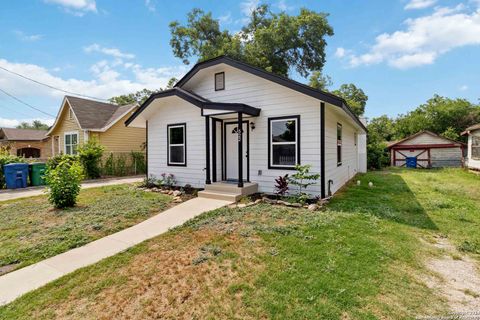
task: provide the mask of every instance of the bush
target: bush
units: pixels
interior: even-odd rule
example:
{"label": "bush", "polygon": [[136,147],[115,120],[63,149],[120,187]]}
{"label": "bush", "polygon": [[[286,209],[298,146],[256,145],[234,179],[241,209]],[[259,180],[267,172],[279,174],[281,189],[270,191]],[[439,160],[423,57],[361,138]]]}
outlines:
{"label": "bush", "polygon": [[299,187],[298,193],[295,196],[298,202],[303,204],[309,199],[309,195],[303,191],[310,185],[314,185],[319,178],[320,178],[320,174],[316,173],[310,173],[311,165],[296,165],[295,168],[296,172],[289,177],[288,179],[291,184]]}
{"label": "bush", "polygon": [[66,162],[70,164],[80,161],[77,155],[59,154],[53,157],[52,157],[47,161],[46,165],[47,169],[54,169],[62,162]]}
{"label": "bush", "polygon": [[48,166],[44,177],[48,187],[49,201],[57,208],[75,207],[77,197],[80,191],[80,184],[83,178],[83,168],[79,161],[72,161],[68,158],[56,164],[55,167]]}
{"label": "bush", "polygon": [[99,144],[96,139],[91,139],[78,148],[78,154],[80,161],[83,166],[86,177],[92,179],[96,179],[100,177],[100,168],[101,160],[104,151],[104,147]]}
{"label": "bush", "polygon": [[131,154],[133,170],[134,175],[135,174],[141,174],[146,172],[146,164],[145,157],[144,153],[135,151],[132,151]]}
{"label": "bush", "polygon": [[127,160],[125,155],[121,154],[117,157],[117,158],[115,162],[114,169],[114,175],[117,176],[126,176],[127,174]]}
{"label": "bush", "polygon": [[371,141],[367,144],[367,160],[368,168],[373,169],[380,169],[386,167],[390,165],[390,159],[389,154],[387,150],[387,144],[383,142]]}
{"label": "bush", "polygon": [[275,179],[275,187],[274,185],[275,190],[275,194],[282,197],[286,195],[284,194],[287,194],[289,189],[288,185],[289,183],[289,178],[288,174],[287,174],[283,176],[279,176],[279,177]]}
{"label": "bush", "polygon": [[4,147],[0,147],[0,189],[5,188],[5,178],[3,172],[3,167],[5,164],[18,163],[24,163],[25,159],[21,157],[10,155],[8,149]]}
{"label": "bush", "polygon": [[174,175],[169,173],[162,173],[160,179],[158,179],[158,184],[163,187],[170,188],[171,188],[176,185],[177,182]]}

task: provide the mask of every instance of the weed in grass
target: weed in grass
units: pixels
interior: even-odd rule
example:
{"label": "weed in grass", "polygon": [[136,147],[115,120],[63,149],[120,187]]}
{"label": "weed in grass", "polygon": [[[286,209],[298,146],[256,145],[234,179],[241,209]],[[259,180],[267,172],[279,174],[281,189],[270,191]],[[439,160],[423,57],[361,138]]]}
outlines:
{"label": "weed in grass", "polygon": [[465,252],[479,254],[480,252],[480,246],[478,243],[469,241],[464,241],[458,246],[458,250]]}

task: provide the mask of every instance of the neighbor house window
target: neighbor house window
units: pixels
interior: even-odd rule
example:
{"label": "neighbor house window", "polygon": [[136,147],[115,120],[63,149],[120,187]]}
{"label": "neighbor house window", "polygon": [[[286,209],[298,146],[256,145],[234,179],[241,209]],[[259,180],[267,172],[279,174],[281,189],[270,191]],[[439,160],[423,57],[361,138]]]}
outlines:
{"label": "neighbor house window", "polygon": [[173,124],[167,126],[168,142],[168,165],[175,166],[186,166],[186,124]]}
{"label": "neighbor house window", "polygon": [[337,124],[337,166],[341,166],[342,164],[342,125],[338,123]]}
{"label": "neighbor house window", "polygon": [[474,136],[472,136],[472,141],[471,154],[473,159],[480,160],[480,137]]}
{"label": "neighbor house window", "polygon": [[278,169],[293,169],[295,165],[300,163],[300,141],[299,137],[300,127],[300,116],[290,116],[288,117],[269,118],[269,123],[268,127],[269,135],[269,168]]}
{"label": "neighbor house window", "polygon": [[78,140],[78,133],[76,132],[72,132],[74,133],[65,133],[64,137],[65,145],[65,154],[73,155],[77,154]]}
{"label": "neighbor house window", "polygon": [[215,91],[224,90],[225,88],[225,74],[224,72],[220,72],[215,74]]}

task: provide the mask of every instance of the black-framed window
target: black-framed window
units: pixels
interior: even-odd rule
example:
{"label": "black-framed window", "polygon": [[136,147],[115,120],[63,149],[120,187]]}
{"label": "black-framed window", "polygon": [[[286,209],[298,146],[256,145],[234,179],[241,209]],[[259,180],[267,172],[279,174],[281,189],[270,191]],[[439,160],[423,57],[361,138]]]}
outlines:
{"label": "black-framed window", "polygon": [[480,137],[476,136],[472,136],[472,140],[471,153],[472,159],[479,160],[480,160]]}
{"label": "black-framed window", "polygon": [[220,73],[215,73],[214,77],[215,91],[224,90],[225,88],[225,73],[223,72],[218,72]]}
{"label": "black-framed window", "polygon": [[342,124],[338,123],[337,124],[337,166],[341,166],[342,164]]}
{"label": "black-framed window", "polygon": [[268,164],[270,169],[294,169],[295,165],[300,163],[300,116],[288,116],[284,117],[268,118]]}
{"label": "black-framed window", "polygon": [[179,124],[172,124],[167,126],[167,143],[168,141],[167,150],[167,165],[172,166],[186,166],[187,145],[186,144],[186,123],[181,123]]}

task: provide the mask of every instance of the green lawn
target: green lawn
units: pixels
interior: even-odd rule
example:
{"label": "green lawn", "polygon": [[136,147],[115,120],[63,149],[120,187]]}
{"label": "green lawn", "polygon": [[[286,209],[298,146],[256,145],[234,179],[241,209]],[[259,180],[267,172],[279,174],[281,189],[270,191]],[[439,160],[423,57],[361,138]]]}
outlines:
{"label": "green lawn", "polygon": [[0,268],[6,269],[19,268],[69,250],[133,225],[168,207],[170,203],[170,197],[156,193],[148,193],[137,190],[131,185],[120,185],[98,188],[86,189],[81,191],[78,201],[78,205],[74,208],[63,210],[54,210],[44,196],[14,200],[6,202],[0,202]]}
{"label": "green lawn", "polygon": [[[393,170],[360,175],[361,186],[351,185],[337,195],[323,212],[314,212],[264,204],[240,209],[223,208],[203,215],[181,227],[92,266],[77,271],[0,308],[0,319],[34,319],[64,318],[71,319],[123,318],[202,319],[403,319],[442,313],[448,310],[447,302],[423,283],[423,276],[428,274],[423,262],[429,257],[438,254],[428,243],[435,236],[444,235],[461,250],[478,259],[480,214],[480,177],[460,170],[419,171]],[[374,187],[368,188],[368,181],[374,182]]]}

